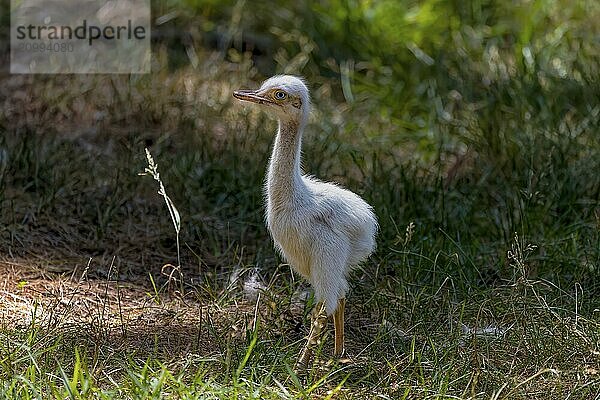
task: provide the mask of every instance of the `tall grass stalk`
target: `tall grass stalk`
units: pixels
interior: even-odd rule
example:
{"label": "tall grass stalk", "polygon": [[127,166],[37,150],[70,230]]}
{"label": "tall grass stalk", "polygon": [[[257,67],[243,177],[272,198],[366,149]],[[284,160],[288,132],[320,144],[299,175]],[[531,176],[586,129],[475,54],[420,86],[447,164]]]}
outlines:
{"label": "tall grass stalk", "polygon": [[[171,219],[173,224],[176,235],[177,259],[177,267],[174,269],[179,272],[181,280],[181,284],[183,287],[183,276],[181,270],[180,242],[179,238],[181,226],[181,221],[180,214],[175,206],[173,202],[167,194],[165,187],[160,177],[160,174],[158,170],[158,166],[155,162],[149,150],[145,147],[146,158],[149,166],[145,168],[143,173],[140,173],[141,176],[150,175],[158,182],[159,186],[158,194],[164,198]],[[168,277],[172,278],[172,272]]]}

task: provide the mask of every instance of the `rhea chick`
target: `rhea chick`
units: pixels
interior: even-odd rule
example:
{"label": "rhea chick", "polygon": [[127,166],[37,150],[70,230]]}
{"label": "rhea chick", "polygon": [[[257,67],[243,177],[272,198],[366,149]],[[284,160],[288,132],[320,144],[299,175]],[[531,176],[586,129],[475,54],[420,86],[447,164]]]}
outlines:
{"label": "rhea chick", "polygon": [[349,288],[348,275],[351,270],[369,257],[375,247],[375,237],[378,225],[372,207],[356,194],[333,183],[324,182],[303,174],[301,170],[301,149],[302,135],[308,120],[311,106],[308,88],[302,80],[293,76],[284,75],[273,77],[265,81],[258,90],[237,90],[233,95],[238,99],[262,105],[268,113],[276,117],[279,121],[277,133],[270,160],[266,182],[266,219],[268,228],[277,248],[289,264],[313,286],[317,305],[308,342],[299,360],[299,366],[307,366],[312,356],[311,346],[316,342],[326,321],[322,314],[324,309],[327,316],[333,316],[335,332],[335,356],[341,356],[344,351],[344,317],[345,297]]}

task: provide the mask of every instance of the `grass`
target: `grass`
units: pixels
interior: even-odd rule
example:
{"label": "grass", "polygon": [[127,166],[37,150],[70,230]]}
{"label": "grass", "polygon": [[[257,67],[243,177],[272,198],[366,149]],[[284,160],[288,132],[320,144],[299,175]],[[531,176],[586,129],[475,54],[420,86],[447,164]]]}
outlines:
{"label": "grass", "polygon": [[[341,183],[365,197],[375,208],[381,224],[377,254],[352,276],[347,319],[349,364],[331,360],[331,331],[317,354],[317,363],[307,376],[296,376],[291,369],[307,332],[311,300],[308,289],[276,255],[263,223],[262,185],[275,125],[256,109],[233,103],[232,90],[257,84],[261,77],[248,53],[197,50],[199,65],[172,68],[167,48],[156,44],[154,74],[147,76],[3,76],[0,91],[7,99],[0,112],[0,398],[331,398],[600,399],[600,311],[598,273],[600,266],[599,106],[596,81],[576,77],[575,68],[594,70],[594,62],[582,58],[564,78],[551,74],[542,66],[520,66],[490,39],[479,58],[472,46],[478,39],[471,36],[464,53],[418,71],[421,81],[408,84],[406,93],[389,84],[380,94],[368,91],[378,83],[357,71],[341,81],[314,73],[314,64],[307,64],[316,107],[305,140],[305,168],[315,175]],[[180,217],[179,229],[150,179],[136,175],[148,165],[144,148],[150,150]],[[550,57],[540,45],[535,57]],[[339,94],[353,90],[351,102]],[[398,109],[392,109],[390,98],[398,99]]]}
{"label": "grass", "polygon": [[46,282],[45,311],[37,301],[30,301],[30,320],[17,328],[4,327],[1,340],[3,396],[9,398],[277,398],[326,397],[334,392],[336,398],[360,398],[378,395],[382,398],[417,398],[453,396],[463,398],[594,398],[598,391],[598,324],[583,312],[573,309],[575,294],[563,292],[547,283],[523,281],[457,299],[451,282],[435,290],[409,285],[376,291],[372,296],[362,293],[354,295],[349,317],[349,348],[354,354],[354,364],[342,365],[328,361],[329,350],[324,349],[315,368],[308,377],[296,378],[290,369],[302,339],[285,317],[302,321],[303,311],[298,304],[290,307],[281,282],[285,277],[278,277],[278,287],[272,287],[253,305],[235,289],[213,303],[146,293],[137,285],[118,281]]}

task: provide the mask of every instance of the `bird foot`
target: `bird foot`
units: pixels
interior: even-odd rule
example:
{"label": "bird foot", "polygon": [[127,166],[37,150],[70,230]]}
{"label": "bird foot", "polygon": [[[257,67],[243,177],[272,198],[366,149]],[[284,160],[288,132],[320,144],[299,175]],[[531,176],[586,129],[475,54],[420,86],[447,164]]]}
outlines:
{"label": "bird foot", "polygon": [[311,363],[312,363],[313,353],[308,343],[307,343],[304,348],[297,360],[295,365],[294,370],[297,374],[301,374],[305,372],[308,368]]}
{"label": "bird foot", "polygon": [[323,329],[327,323],[327,316],[324,312],[322,303],[319,303],[313,311],[311,318],[311,328],[305,345],[296,363],[295,370],[298,371],[305,371],[312,365],[313,357],[313,349],[321,343]]}

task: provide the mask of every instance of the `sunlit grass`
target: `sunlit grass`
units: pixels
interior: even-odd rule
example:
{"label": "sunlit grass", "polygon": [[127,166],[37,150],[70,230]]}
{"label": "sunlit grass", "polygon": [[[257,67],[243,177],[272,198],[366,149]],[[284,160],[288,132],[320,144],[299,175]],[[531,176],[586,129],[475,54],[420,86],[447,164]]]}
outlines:
{"label": "sunlit grass", "polygon": [[[186,326],[184,313],[199,311],[165,297],[159,313],[150,304],[137,310],[138,315],[148,314],[157,320],[144,330],[125,310],[126,326],[103,332],[103,326],[88,327],[68,321],[85,307],[78,310],[75,302],[88,301],[80,296],[74,297],[72,308],[58,309],[53,318],[35,321],[18,330],[5,327],[0,331],[0,393],[7,398],[238,398],[324,398],[335,393],[335,398],[417,398],[441,396],[512,399],[519,398],[593,398],[598,392],[598,323],[573,307],[573,295],[546,283],[518,279],[512,284],[468,295],[455,291],[450,282],[438,288],[417,287],[413,285],[379,289],[374,294],[358,290],[354,293],[349,314],[349,347],[353,363],[338,364],[332,361],[327,351],[318,351],[316,367],[306,376],[296,376],[291,369],[301,343],[283,334],[276,315],[290,307],[283,301],[274,304],[261,298],[254,304],[244,301],[241,293],[230,292],[230,299],[215,307],[205,304],[208,315],[199,320],[188,315],[189,327],[200,324],[199,346],[194,345],[195,340],[179,331]],[[283,279],[268,295],[272,299],[281,298],[288,280]],[[74,283],[65,288],[66,300],[83,285]],[[172,314],[179,314],[183,325],[172,323]],[[149,344],[141,338],[148,334]],[[104,318],[112,318],[107,310]]]}

